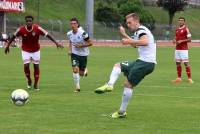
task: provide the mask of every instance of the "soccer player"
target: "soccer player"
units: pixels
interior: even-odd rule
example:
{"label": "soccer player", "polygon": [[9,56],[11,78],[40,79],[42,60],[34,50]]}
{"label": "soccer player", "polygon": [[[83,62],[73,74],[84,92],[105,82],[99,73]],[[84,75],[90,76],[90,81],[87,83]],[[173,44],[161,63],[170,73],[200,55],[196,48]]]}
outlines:
{"label": "soccer player", "polygon": [[8,42],[9,38],[10,37],[6,34],[0,33],[0,48],[3,47],[4,47],[4,43],[7,42]]}
{"label": "soccer player", "polygon": [[87,67],[87,58],[89,54],[89,48],[87,47],[93,46],[92,41],[89,37],[89,36],[83,29],[80,25],[78,19],[76,18],[72,18],[70,21],[71,32],[70,30],[67,34],[67,38],[69,39],[69,49],[68,53],[71,57],[71,61],[73,73],[73,78],[75,86],[75,91],[73,92],[80,92],[80,76],[87,76],[88,72]]}
{"label": "soccer player", "polygon": [[8,42],[9,38],[9,35],[1,33],[0,34],[0,41],[4,42]]}
{"label": "soccer player", "polygon": [[178,77],[174,80],[172,81],[175,83],[180,83],[182,80],[181,74],[182,72],[181,62],[183,62],[185,66],[186,72],[188,77],[188,81],[190,84],[194,83],[191,76],[191,71],[188,56],[188,42],[191,42],[191,34],[188,28],[185,23],[185,18],[181,17],[179,17],[179,25],[176,30],[176,34],[174,42],[176,46],[175,54],[175,58],[177,71],[177,75]]}
{"label": "soccer player", "polygon": [[119,111],[115,112],[111,114],[111,118],[123,118],[127,116],[126,110],[133,93],[133,89],[149,74],[153,72],[156,62],[156,46],[153,35],[152,34],[150,30],[144,26],[140,24],[140,19],[138,15],[134,13],[132,13],[126,16],[126,23],[129,29],[134,33],[131,37],[126,33],[124,28],[121,26],[119,27],[121,35],[123,36],[122,43],[124,45],[129,45],[133,47],[138,48],[139,58],[135,61],[131,61],[133,62],[126,61],[119,63],[115,64],[111,73],[109,81],[103,86],[96,89],[95,90],[96,93],[103,93],[108,92],[113,90],[113,87],[116,81],[122,72],[123,72],[127,79],[124,83],[124,89],[122,97],[121,107],[120,107]]}
{"label": "soccer player", "polygon": [[30,74],[30,70],[29,65],[31,61],[33,62],[34,70],[34,83],[33,87],[35,90],[39,90],[38,84],[40,71],[39,67],[40,57],[40,48],[39,39],[40,35],[44,36],[48,38],[55,43],[55,45],[59,48],[63,48],[63,46],[57,43],[54,38],[50,35],[49,36],[48,32],[38,25],[34,24],[33,21],[34,20],[33,16],[27,16],[25,17],[26,25],[20,26],[16,31],[9,41],[5,48],[5,52],[6,54],[9,53],[9,47],[11,43],[16,39],[14,38],[21,36],[22,38],[22,45],[21,50],[22,48],[21,54],[22,52],[22,57],[24,65],[24,72],[26,76],[27,80],[27,88],[30,89],[32,88],[32,80]]}

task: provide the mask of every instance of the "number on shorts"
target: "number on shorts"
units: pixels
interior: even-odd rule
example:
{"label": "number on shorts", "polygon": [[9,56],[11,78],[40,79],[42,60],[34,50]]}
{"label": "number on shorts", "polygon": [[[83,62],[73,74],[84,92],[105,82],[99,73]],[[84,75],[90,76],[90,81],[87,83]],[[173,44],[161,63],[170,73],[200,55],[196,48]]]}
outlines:
{"label": "number on shorts", "polygon": [[120,63],[124,65],[126,66],[129,66],[129,64],[126,60],[125,62]]}
{"label": "number on shorts", "polygon": [[76,65],[76,60],[73,60],[72,63],[74,65]]}

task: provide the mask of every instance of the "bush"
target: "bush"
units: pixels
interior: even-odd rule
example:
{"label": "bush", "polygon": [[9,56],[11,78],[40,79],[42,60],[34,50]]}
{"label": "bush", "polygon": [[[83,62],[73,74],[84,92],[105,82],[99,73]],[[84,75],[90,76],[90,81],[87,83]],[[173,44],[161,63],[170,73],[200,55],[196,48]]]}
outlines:
{"label": "bush", "polygon": [[116,23],[120,22],[122,19],[122,17],[119,13],[117,9],[117,8],[112,7],[108,5],[102,4],[104,3],[99,3],[97,8],[95,12],[95,19],[100,22],[104,22],[108,24],[109,23],[111,22]]}
{"label": "bush", "polygon": [[124,17],[128,14],[136,12],[140,17],[140,19],[141,23],[151,29],[151,30],[155,28],[155,20],[151,14],[151,13],[144,9],[140,1],[138,0],[132,1],[130,0],[120,6],[119,9],[120,14]]}

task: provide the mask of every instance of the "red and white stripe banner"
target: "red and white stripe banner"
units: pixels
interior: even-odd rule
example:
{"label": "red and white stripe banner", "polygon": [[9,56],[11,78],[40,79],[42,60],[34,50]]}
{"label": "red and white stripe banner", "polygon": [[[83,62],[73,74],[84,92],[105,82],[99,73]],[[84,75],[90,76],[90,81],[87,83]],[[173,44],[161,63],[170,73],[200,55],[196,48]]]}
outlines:
{"label": "red and white stripe banner", "polygon": [[24,0],[0,0],[0,11],[7,12],[25,12],[25,9]]}

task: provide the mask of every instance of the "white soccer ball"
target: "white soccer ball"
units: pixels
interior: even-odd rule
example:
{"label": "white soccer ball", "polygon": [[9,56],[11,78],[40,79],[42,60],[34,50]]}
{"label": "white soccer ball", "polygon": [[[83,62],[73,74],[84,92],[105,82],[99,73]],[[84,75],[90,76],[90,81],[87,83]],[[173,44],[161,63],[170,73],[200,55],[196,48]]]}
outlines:
{"label": "white soccer ball", "polygon": [[18,89],[14,90],[11,94],[11,99],[14,104],[18,106],[21,106],[27,103],[29,98],[29,96],[28,92],[22,89]]}

